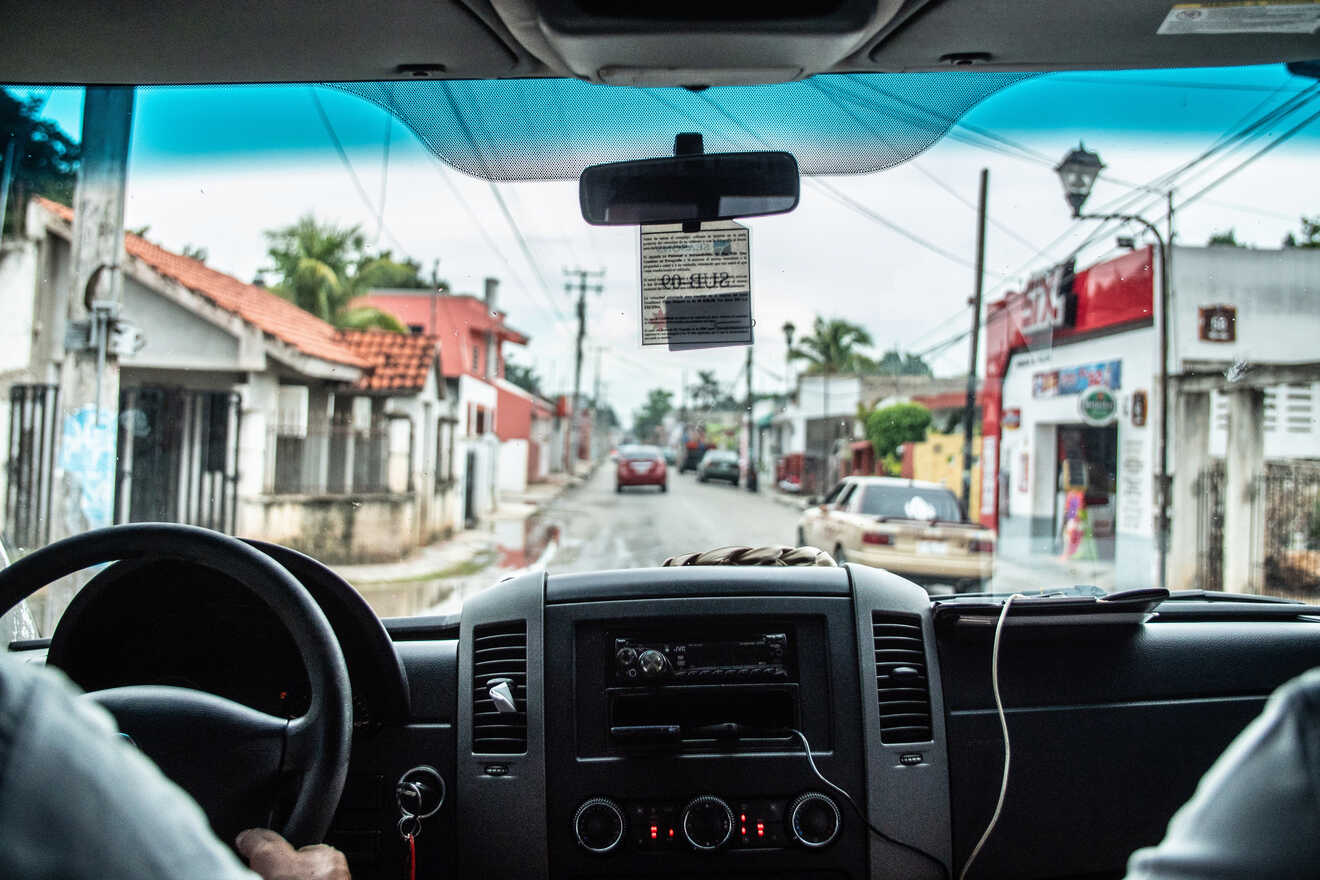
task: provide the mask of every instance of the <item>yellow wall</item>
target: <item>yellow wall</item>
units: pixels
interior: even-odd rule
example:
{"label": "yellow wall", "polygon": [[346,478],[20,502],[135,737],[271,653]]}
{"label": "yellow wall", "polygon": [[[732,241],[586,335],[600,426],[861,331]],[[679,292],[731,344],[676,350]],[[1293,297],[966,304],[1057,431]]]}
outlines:
{"label": "yellow wall", "polygon": [[[912,479],[942,483],[961,498],[963,436],[959,434],[941,434],[930,432],[924,442],[911,444]],[[971,494],[969,515],[973,521],[979,519],[980,485],[980,463],[973,466],[971,473]],[[973,452],[978,461],[981,447],[981,437],[976,435],[973,439]]]}

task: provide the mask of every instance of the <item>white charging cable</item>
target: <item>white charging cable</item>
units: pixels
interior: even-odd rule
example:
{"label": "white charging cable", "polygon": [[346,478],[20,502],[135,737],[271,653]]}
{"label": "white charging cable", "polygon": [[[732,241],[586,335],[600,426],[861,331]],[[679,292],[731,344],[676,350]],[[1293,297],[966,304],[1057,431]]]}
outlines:
{"label": "white charging cable", "polygon": [[965,880],[968,871],[992,833],[1000,817],[1004,805],[1009,778],[1011,755],[1010,739],[999,684],[999,666],[1000,646],[1003,628],[1011,606],[1015,599],[1026,598],[1020,594],[1013,594],[1006,599],[1000,612],[995,629],[992,648],[991,670],[993,695],[1001,728],[1004,746],[1004,754],[1001,786],[995,808],[986,828],[963,866],[958,880]]}

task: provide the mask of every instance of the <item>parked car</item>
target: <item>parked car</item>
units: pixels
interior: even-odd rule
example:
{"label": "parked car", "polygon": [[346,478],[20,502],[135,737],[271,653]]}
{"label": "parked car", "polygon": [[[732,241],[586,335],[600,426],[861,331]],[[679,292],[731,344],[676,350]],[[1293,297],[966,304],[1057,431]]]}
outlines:
{"label": "parked car", "polygon": [[839,563],[853,562],[897,573],[925,587],[950,585],[958,592],[980,591],[992,576],[995,545],[994,532],[968,520],[954,493],[939,483],[884,477],[849,477],[839,482],[819,504],[805,510],[799,522],[798,545],[812,545],[831,552]]}
{"label": "parked car", "polygon": [[616,466],[616,492],[622,492],[625,486],[638,486],[651,485],[658,486],[661,492],[667,492],[667,468],[665,459],[661,450],[654,446],[633,445],[619,447]]}
{"label": "parked car", "polygon": [[700,482],[706,482],[710,480],[723,480],[731,482],[733,486],[738,487],[740,479],[740,466],[739,457],[737,452],[711,449],[706,452],[697,467],[697,477]]}

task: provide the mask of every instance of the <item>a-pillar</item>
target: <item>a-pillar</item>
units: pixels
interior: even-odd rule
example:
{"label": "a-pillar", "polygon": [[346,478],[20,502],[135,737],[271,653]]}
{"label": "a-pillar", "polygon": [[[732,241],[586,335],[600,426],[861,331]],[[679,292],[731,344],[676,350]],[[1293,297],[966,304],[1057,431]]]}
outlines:
{"label": "a-pillar", "polygon": [[1228,391],[1228,420],[1224,506],[1223,580],[1225,592],[1258,593],[1263,590],[1264,534],[1263,499],[1259,490],[1264,471],[1264,391],[1256,388],[1242,388]]}
{"label": "a-pillar", "polygon": [[1172,484],[1172,531],[1168,559],[1168,587],[1174,590],[1199,588],[1200,555],[1208,549],[1201,545],[1202,475],[1209,465],[1210,397],[1208,392],[1181,391],[1176,393],[1174,456],[1175,469]]}

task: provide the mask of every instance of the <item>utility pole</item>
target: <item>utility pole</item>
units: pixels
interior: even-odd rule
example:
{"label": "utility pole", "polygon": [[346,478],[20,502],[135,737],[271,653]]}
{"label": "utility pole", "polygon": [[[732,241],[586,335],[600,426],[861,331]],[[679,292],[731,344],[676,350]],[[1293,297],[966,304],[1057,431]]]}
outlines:
{"label": "utility pole", "polygon": [[[603,285],[599,283],[588,283],[589,279],[602,278],[606,272],[603,268],[594,272],[581,269],[569,270],[565,268],[562,273],[570,280],[565,282],[565,290],[571,295],[576,291],[578,298],[576,305],[578,328],[576,340],[574,378],[570,417],[567,431],[566,458],[566,470],[570,476],[576,473],[576,461],[575,434],[580,411],[581,372],[586,325],[586,294],[590,291],[599,295],[603,289]],[[576,275],[576,287],[572,281]]]}
{"label": "utility pole", "polygon": [[746,389],[747,431],[747,459],[748,463],[747,484],[747,489],[750,493],[759,491],[755,444],[756,430],[754,415],[753,374],[753,345],[748,344],[746,355]]}
{"label": "utility pole", "polygon": [[962,472],[962,500],[965,509],[970,516],[971,505],[971,475],[973,451],[973,434],[975,421],[980,320],[982,305],[985,253],[985,235],[987,211],[988,170],[983,168],[980,175],[974,286],[970,353],[963,427],[964,432]]}
{"label": "utility pole", "polygon": [[[119,385],[118,361],[111,343],[119,319],[124,253],[124,219],[128,156],[135,95],[133,87],[88,87],[85,91],[82,128],[82,146],[74,202],[72,265],[64,313],[66,346],[60,366],[59,416],[62,435],[56,467],[51,540],[113,524]],[[46,612],[60,612],[82,584],[76,576],[52,585]]]}

